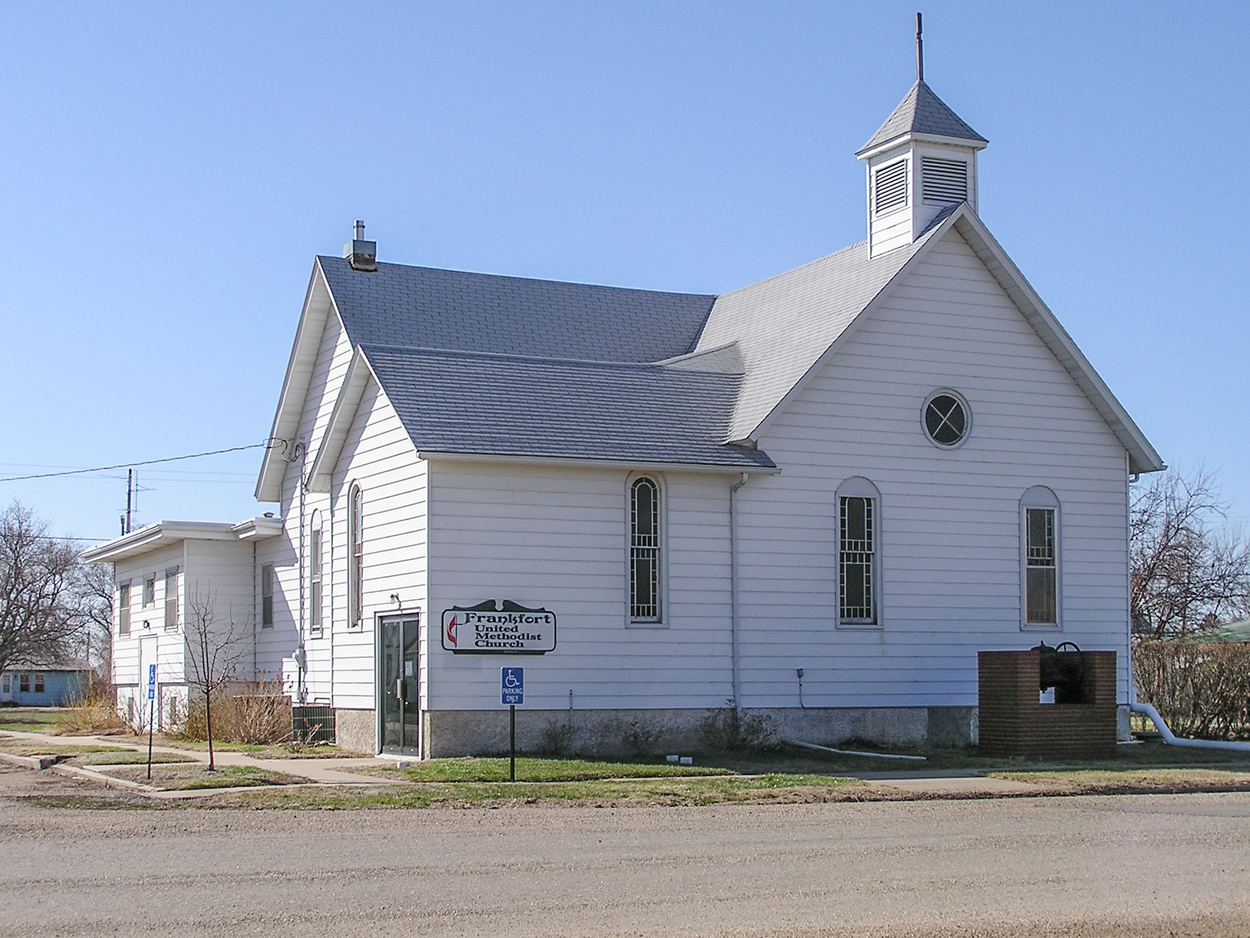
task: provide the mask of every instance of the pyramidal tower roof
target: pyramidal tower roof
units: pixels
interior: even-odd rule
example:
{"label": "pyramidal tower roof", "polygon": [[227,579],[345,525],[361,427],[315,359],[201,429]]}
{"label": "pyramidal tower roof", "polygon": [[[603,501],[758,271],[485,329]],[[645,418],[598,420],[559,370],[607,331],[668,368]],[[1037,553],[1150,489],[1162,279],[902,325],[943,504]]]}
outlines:
{"label": "pyramidal tower roof", "polygon": [[867,143],[856,152],[858,156],[908,134],[922,134],[963,140],[984,145],[989,142],[974,130],[948,107],[929,87],[922,79],[918,79],[895,109]]}

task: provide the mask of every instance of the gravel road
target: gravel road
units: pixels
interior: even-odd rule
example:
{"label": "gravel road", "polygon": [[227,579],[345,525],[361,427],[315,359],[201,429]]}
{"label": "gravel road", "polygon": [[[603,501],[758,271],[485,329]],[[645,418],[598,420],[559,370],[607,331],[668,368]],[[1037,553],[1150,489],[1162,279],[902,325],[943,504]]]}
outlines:
{"label": "gravel road", "polygon": [[154,810],[127,796],[109,796],[113,810],[48,805],[46,795],[100,796],[100,790],[69,779],[0,767],[0,935],[43,936],[381,936],[773,936],[777,938],[1038,936],[1245,938],[1250,934],[1250,794],[1135,796],[848,804],[605,809],[529,807],[461,810],[283,811],[170,806]]}

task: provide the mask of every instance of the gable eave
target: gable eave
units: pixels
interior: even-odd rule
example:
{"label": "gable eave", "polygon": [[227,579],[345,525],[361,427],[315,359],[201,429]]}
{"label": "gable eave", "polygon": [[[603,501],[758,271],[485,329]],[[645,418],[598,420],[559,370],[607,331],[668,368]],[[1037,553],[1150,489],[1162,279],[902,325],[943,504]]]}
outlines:
{"label": "gable eave", "polygon": [[311,381],[322,334],[329,315],[338,315],[337,308],[319,260],[315,260],[300,317],[254,494],[259,502],[276,502],[280,500],[286,462],[282,455],[293,447]]}
{"label": "gable eave", "polygon": [[953,228],[963,237],[1038,336],[1062,365],[1128,453],[1130,473],[1149,473],[1167,468],[1162,459],[1050,310],[966,202],[958,206],[945,219],[922,236],[926,240],[763,418],[744,438],[755,440],[824,367],[906,274],[919,263],[942,237]]}
{"label": "gable eave", "polygon": [[354,350],[329,419],[317,445],[316,454],[308,474],[307,483],[309,492],[330,492],[333,475],[360,405],[370,380],[380,384],[362,349],[358,345]]}
{"label": "gable eave", "polygon": [[1067,332],[976,214],[965,205],[948,220],[969,245],[1038,335],[1064,367],[1128,453],[1130,473],[1147,473],[1164,470],[1166,466],[1160,456]]}

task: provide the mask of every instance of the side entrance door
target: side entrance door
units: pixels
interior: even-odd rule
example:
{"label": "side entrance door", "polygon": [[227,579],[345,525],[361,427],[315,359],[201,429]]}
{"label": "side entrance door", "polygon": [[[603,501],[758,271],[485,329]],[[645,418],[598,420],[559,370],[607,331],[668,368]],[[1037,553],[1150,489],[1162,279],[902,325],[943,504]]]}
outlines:
{"label": "side entrance door", "polygon": [[419,649],[420,627],[419,613],[384,617],[379,620],[379,658],[377,672],[379,679],[379,715],[382,752],[420,756],[420,722]]}

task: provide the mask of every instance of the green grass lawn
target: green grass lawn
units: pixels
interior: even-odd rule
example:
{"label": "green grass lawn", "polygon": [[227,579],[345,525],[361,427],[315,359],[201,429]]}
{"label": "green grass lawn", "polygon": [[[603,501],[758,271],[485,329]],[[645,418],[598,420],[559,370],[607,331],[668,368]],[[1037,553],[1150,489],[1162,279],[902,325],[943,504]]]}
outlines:
{"label": "green grass lawn", "polygon": [[58,722],[65,708],[33,707],[0,707],[0,731],[7,730],[25,732],[38,732],[42,733],[57,732]]}
{"label": "green grass lawn", "polygon": [[[118,749],[85,753],[80,757],[73,760],[76,764],[87,766],[98,766],[146,764],[148,760],[147,751],[123,750]],[[152,754],[152,764],[188,763],[194,761],[193,757],[174,753],[156,752]]]}
{"label": "green grass lawn", "polygon": [[771,775],[752,777],[716,775],[667,778],[636,778],[612,777],[560,782],[435,782],[355,789],[318,788],[239,794],[235,802],[257,807],[343,809],[378,808],[425,808],[439,806],[494,806],[546,803],[625,806],[634,805],[691,806],[727,803],[783,803],[857,800],[872,787],[855,779],[794,775]]}
{"label": "green grass lawn", "polygon": [[152,785],[163,790],[184,790],[283,785],[300,783],[304,780],[285,774],[251,766],[222,766],[210,772],[205,764],[196,762],[183,764],[154,764],[151,782],[146,778],[146,764],[130,765],[108,772],[114,777]]}
{"label": "green grass lawn", "polygon": [[[721,767],[684,766],[658,762],[620,762],[523,756],[516,759],[516,777],[518,782],[574,782],[608,779],[669,777],[691,777],[734,774],[732,769]],[[505,758],[455,758],[430,760],[412,763],[403,768],[384,766],[356,769],[361,773],[415,782],[467,782],[478,783],[507,782],[509,774],[509,760]]]}
{"label": "green grass lawn", "polygon": [[10,737],[0,739],[0,751],[15,755],[27,756],[50,755],[83,755],[90,754],[123,753],[132,751],[123,748],[99,745],[46,744]]}

